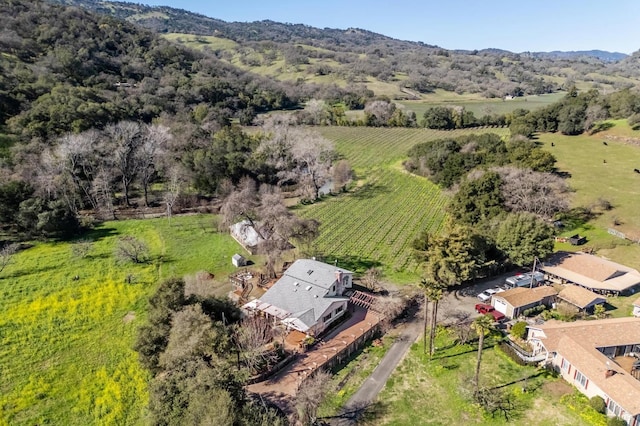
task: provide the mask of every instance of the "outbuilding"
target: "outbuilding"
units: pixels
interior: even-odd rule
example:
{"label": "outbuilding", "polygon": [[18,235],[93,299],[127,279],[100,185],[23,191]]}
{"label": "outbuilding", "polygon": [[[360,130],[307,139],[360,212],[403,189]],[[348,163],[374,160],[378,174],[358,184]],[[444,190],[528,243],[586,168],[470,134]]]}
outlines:
{"label": "outbuilding", "polygon": [[247,263],[245,258],[242,255],[238,254],[234,254],[232,257],[232,263],[235,267],[239,267],[246,266]]}
{"label": "outbuilding", "polygon": [[576,308],[580,312],[587,312],[591,313],[596,305],[600,305],[606,303],[606,298],[582,287],[576,285],[568,284],[562,287],[563,288],[558,295],[558,299],[565,301]]}

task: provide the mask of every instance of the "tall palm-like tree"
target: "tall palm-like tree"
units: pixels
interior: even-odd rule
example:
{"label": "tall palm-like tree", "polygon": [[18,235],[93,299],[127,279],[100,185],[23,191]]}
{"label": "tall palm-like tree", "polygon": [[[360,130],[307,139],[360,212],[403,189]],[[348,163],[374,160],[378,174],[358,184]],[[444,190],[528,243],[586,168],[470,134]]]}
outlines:
{"label": "tall palm-like tree", "polygon": [[478,344],[478,353],[476,366],[474,378],[474,395],[477,395],[479,391],[479,378],[481,363],[482,354],[485,334],[493,328],[494,320],[491,315],[482,315],[475,319],[472,324],[472,328],[476,331],[479,337]]}
{"label": "tall palm-like tree", "polygon": [[439,302],[443,296],[443,287],[435,287],[430,290],[431,310],[430,334],[429,341],[429,354],[430,360],[433,356],[435,348],[434,344],[436,335],[437,324],[437,320],[438,308]]}

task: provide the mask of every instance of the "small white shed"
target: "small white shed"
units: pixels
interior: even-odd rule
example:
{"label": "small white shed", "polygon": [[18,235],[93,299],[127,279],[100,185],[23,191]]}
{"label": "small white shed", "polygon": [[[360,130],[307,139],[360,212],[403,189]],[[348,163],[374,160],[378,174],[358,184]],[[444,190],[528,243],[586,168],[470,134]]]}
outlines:
{"label": "small white shed", "polygon": [[234,254],[232,257],[232,263],[235,267],[239,267],[246,266],[246,260],[242,255],[238,254]]}

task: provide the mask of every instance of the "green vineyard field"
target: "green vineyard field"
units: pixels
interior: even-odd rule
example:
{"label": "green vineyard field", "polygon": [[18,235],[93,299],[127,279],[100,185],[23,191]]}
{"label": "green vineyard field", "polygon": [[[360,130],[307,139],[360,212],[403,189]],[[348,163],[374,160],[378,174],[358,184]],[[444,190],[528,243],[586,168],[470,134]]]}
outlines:
{"label": "green vineyard field", "polygon": [[[299,210],[300,216],[317,219],[321,224],[319,237],[314,244],[314,251],[326,261],[333,262],[361,273],[368,267],[375,266],[382,268],[388,280],[398,283],[414,282],[420,275],[419,265],[412,258],[411,242],[423,229],[436,234],[442,228],[448,196],[427,179],[409,174],[402,169],[401,162],[410,148],[417,143],[448,137],[454,137],[474,133],[471,129],[447,132],[424,129],[402,129],[342,128],[332,127],[320,129],[323,135],[334,142],[340,155],[349,161],[356,171],[359,185],[349,193],[327,198],[323,201]],[[493,132],[503,135],[507,134],[507,129],[482,129],[474,132]]]}

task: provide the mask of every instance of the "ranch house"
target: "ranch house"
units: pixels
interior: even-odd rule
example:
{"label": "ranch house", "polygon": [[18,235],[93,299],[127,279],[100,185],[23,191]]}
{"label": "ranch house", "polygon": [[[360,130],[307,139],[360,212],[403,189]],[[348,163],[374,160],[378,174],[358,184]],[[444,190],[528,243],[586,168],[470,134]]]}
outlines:
{"label": "ranch house", "polygon": [[599,294],[627,295],[632,294],[640,289],[640,272],[634,269],[597,256],[580,252],[573,253],[565,252],[557,252],[548,259],[540,268],[545,274],[549,281],[565,284],[570,283],[580,286]]}
{"label": "ranch house", "polygon": [[306,259],[301,259],[296,261],[284,272],[282,277],[262,296],[247,303],[243,307],[246,311],[263,314],[289,329],[297,330],[308,335],[317,336],[327,329],[329,325],[346,313],[349,298],[343,295],[347,289],[352,288],[353,272],[314,260]]}
{"label": "ranch house", "polygon": [[629,426],[640,426],[640,318],[627,317],[601,320],[567,322],[549,321],[542,325],[533,325],[528,327],[528,341],[533,347],[534,355],[541,355],[545,358],[543,362],[558,371],[566,381],[574,385],[578,390],[589,398],[599,396],[604,399],[607,409],[607,415],[620,417],[626,421]]}

